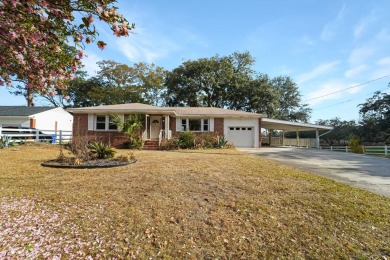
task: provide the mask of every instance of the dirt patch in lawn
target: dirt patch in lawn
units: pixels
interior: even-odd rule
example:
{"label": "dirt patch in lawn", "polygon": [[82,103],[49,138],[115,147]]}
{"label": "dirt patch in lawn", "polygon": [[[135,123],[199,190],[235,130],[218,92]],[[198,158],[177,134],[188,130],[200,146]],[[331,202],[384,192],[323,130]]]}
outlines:
{"label": "dirt patch in lawn", "polygon": [[[0,258],[6,254],[13,258],[51,258],[55,256],[67,258],[113,258],[194,258],[381,258],[390,256],[389,230],[390,200],[376,195],[260,158],[243,155],[232,155],[198,152],[172,152],[144,151],[134,152],[138,163],[111,169],[89,169],[79,170],[46,168],[39,165],[44,161],[57,158],[59,151],[57,146],[20,146],[15,150],[10,149],[0,150],[0,195],[1,199],[0,229],[8,232],[0,234]],[[118,155],[129,151],[119,150]]]}

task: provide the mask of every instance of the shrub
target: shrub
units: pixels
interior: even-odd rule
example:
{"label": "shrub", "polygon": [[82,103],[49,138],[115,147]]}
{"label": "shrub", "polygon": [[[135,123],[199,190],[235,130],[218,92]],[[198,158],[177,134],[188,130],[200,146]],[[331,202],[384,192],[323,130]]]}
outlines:
{"label": "shrub", "polygon": [[364,153],[363,148],[362,144],[361,146],[361,141],[360,139],[355,137],[351,137],[349,143],[349,149],[354,153],[362,154]]}
{"label": "shrub", "polygon": [[224,136],[219,136],[218,139],[217,143],[216,148],[221,148],[219,149],[225,148],[228,144],[228,142]]}
{"label": "shrub", "polygon": [[173,138],[169,140],[162,140],[159,147],[160,150],[175,150],[179,148],[179,144],[178,146],[179,140],[177,138]]}
{"label": "shrub", "polygon": [[90,152],[91,156],[100,159],[113,158],[116,151],[109,145],[105,144],[101,142],[91,142],[89,145]]}
{"label": "shrub", "polygon": [[190,149],[195,147],[195,137],[194,133],[189,131],[185,131],[185,132],[180,133],[178,137],[178,147],[181,149]]}
{"label": "shrub", "polygon": [[130,139],[127,143],[129,149],[136,149],[140,150],[142,149],[144,145],[144,141],[143,141],[141,136],[132,136],[134,137],[130,137]]}
{"label": "shrub", "polygon": [[133,114],[135,115],[130,115],[124,120],[118,115],[113,115],[111,121],[113,123],[117,125],[120,132],[128,136],[129,140],[127,143],[129,148],[132,149],[142,149],[144,144],[144,143],[142,139],[142,116],[138,114]]}
{"label": "shrub", "polygon": [[137,160],[133,152],[129,153],[125,155],[122,155],[116,158],[116,160],[122,161],[125,162],[137,161]]}
{"label": "shrub", "polygon": [[7,148],[15,145],[15,144],[11,137],[6,135],[3,135],[0,140],[0,149]]}
{"label": "shrub", "polygon": [[195,136],[195,148],[212,148],[216,147],[218,141],[218,137],[216,134],[212,133],[203,133]]}

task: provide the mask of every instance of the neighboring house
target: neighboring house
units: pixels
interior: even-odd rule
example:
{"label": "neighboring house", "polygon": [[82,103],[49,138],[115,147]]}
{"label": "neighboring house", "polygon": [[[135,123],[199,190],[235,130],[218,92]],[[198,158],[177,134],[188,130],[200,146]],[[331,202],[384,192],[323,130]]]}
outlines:
{"label": "neighboring house", "polygon": [[7,127],[28,127],[43,130],[57,131],[58,130],[68,131],[72,131],[73,120],[73,116],[62,108],[60,107],[35,107],[13,106],[0,106],[0,127],[6,128]]}
{"label": "neighboring house", "polygon": [[137,103],[101,106],[67,109],[74,115],[73,136],[81,135],[86,135],[92,138],[100,139],[105,142],[109,142],[117,147],[121,147],[127,141],[126,137],[119,133],[116,126],[110,123],[110,116],[117,114],[124,118],[128,115],[133,114],[142,114],[144,117],[144,131],[142,136],[144,140],[155,140],[158,142],[164,139],[169,139],[181,132],[186,131],[192,131],[198,133],[218,133],[225,136],[229,142],[233,144],[237,147],[260,147],[261,137],[261,128],[269,125],[277,129],[287,130],[292,129],[299,131],[306,130],[315,130],[318,137],[318,130],[333,129],[329,127],[306,124],[294,123],[285,121],[268,119],[262,114],[254,113],[210,107],[159,107]]}

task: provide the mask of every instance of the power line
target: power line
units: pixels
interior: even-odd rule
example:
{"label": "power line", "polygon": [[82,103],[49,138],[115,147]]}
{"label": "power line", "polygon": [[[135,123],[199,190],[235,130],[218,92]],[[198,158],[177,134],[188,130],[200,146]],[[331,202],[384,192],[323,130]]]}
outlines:
{"label": "power line", "polygon": [[331,107],[342,104],[352,101],[354,99],[350,99],[345,101],[337,103],[327,106],[315,109],[312,110],[314,111],[315,110],[319,110]]}
{"label": "power line", "polygon": [[390,75],[387,75],[385,76],[368,81],[363,83],[352,86],[347,88],[330,93],[324,95],[309,99],[302,101],[304,102],[313,100],[317,99],[331,95],[341,92],[342,92],[349,89],[356,88],[356,87],[364,85],[387,77],[390,77]]}
{"label": "power line", "polygon": [[[352,98],[354,99],[349,99],[345,101],[337,103],[324,107],[312,109],[312,111],[320,110],[323,109],[331,107],[342,104],[358,99],[356,98]],[[373,95],[375,92],[379,92],[377,91],[381,92],[387,89],[387,88],[383,89],[382,89],[374,92]],[[370,95],[372,95],[371,93]]]}

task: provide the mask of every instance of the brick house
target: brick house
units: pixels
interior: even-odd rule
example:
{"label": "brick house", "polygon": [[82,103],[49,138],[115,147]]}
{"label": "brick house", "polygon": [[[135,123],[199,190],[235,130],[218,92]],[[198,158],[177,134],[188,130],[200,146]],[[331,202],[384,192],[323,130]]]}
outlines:
{"label": "brick house", "polygon": [[84,135],[110,143],[117,147],[121,147],[127,138],[118,132],[116,125],[110,124],[110,116],[117,114],[124,118],[128,115],[133,114],[141,114],[143,117],[144,124],[143,140],[160,141],[163,139],[169,139],[181,132],[187,130],[201,133],[208,132],[215,132],[220,134],[226,136],[228,141],[234,144],[238,147],[259,147],[260,133],[260,119],[264,116],[261,114],[253,113],[210,107],[159,107],[137,103],[78,108],[68,109],[73,115],[73,136]]}
{"label": "brick house", "polygon": [[261,144],[261,128],[269,126],[281,128],[271,128],[274,129],[283,129],[289,127],[292,129],[313,130],[324,129],[329,129],[329,127],[267,119],[263,114],[254,113],[211,107],[160,107],[138,103],[111,105],[68,109],[73,115],[73,136],[82,135],[86,135],[91,138],[99,139],[105,142],[109,142],[116,147],[123,147],[128,138],[117,131],[117,125],[110,123],[110,116],[115,115],[119,115],[123,118],[132,114],[139,114],[143,116],[143,132],[142,139],[148,143],[153,142],[158,144],[161,140],[170,139],[179,133],[185,131],[192,131],[198,133],[204,133],[209,132],[224,135],[228,141],[238,147],[249,147],[258,148]]}

